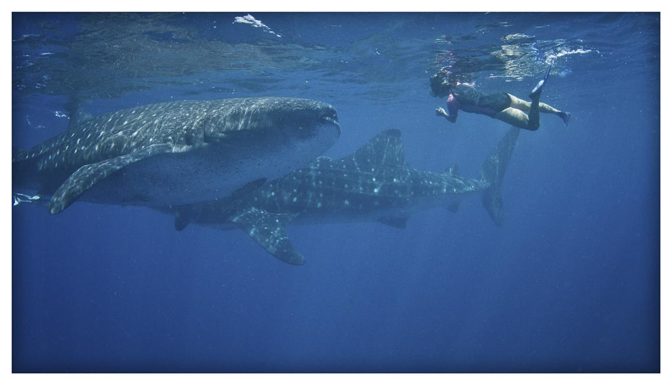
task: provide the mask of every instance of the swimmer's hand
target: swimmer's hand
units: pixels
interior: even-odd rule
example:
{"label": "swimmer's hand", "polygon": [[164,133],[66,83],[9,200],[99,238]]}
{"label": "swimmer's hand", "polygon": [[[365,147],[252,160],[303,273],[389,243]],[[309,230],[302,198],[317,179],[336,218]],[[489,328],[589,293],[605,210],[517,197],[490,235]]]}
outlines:
{"label": "swimmer's hand", "polygon": [[454,123],[456,120],[457,116],[451,116],[446,112],[444,108],[440,107],[439,107],[435,109],[436,114],[445,118],[449,121]]}

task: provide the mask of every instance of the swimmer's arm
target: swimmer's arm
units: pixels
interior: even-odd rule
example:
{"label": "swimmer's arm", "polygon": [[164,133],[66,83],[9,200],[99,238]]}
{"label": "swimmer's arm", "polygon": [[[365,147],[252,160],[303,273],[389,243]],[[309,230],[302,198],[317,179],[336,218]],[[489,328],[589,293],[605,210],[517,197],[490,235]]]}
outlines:
{"label": "swimmer's arm", "polygon": [[449,122],[454,123],[457,119],[457,113],[458,109],[456,108],[452,109],[449,103],[448,105],[448,112],[441,107],[439,107],[435,110],[437,115],[442,116],[448,120]]}
{"label": "swimmer's arm", "polygon": [[441,107],[437,107],[435,110],[436,114],[445,118],[451,122],[455,122],[457,118],[457,114],[453,115],[450,115],[445,109]]}
{"label": "swimmer's arm", "polygon": [[457,119],[459,108],[459,103],[457,99],[452,92],[448,95],[447,102],[448,111],[448,115],[446,118],[450,121],[454,123]]}
{"label": "swimmer's arm", "polygon": [[440,107],[435,110],[437,115],[445,117],[449,121],[454,123],[457,119],[459,108],[457,99],[451,93],[448,97],[447,101],[448,113],[444,108]]}

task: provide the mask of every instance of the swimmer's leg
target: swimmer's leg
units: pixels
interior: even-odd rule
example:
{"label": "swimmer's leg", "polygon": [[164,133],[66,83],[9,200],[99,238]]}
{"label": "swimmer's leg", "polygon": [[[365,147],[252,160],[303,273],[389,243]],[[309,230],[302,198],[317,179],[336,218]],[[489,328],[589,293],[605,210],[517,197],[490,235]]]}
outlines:
{"label": "swimmer's leg", "polygon": [[534,130],[538,129],[539,125],[539,99],[537,98],[531,102],[528,111],[530,113],[526,113],[521,109],[513,107],[514,103],[512,98],[512,106],[505,109],[493,115],[494,118],[523,129]]}
{"label": "swimmer's leg", "polygon": [[537,122],[536,127],[534,124],[530,124],[530,117],[524,112],[522,110],[511,107],[509,107],[493,115],[494,118],[522,129],[535,130],[538,128],[538,112],[537,115]]}
{"label": "swimmer's leg", "polygon": [[511,94],[508,94],[509,97],[511,101],[510,107],[513,108],[518,109],[526,113],[529,113],[531,106],[531,102],[526,101],[515,96]]}
{"label": "swimmer's leg", "polygon": [[549,76],[551,68],[550,65],[543,80],[540,80],[536,86],[534,87],[529,96],[531,101],[530,109],[528,115],[529,119],[528,124],[529,129],[536,130],[539,126],[539,111],[540,99],[543,87]]}
{"label": "swimmer's leg", "polygon": [[531,103],[525,102],[514,96],[509,94],[511,101],[510,106],[494,115],[495,118],[501,120],[518,127],[530,130],[538,130],[539,123],[540,99],[544,84],[550,73],[550,66],[545,77],[536,85],[530,94]]}
{"label": "swimmer's leg", "polygon": [[[539,102],[539,111],[543,113],[550,113],[554,114],[558,116],[562,119],[565,124],[568,124],[571,114],[567,112],[558,109],[550,105],[543,102]],[[512,103],[510,107],[518,109],[524,112],[529,114],[531,110],[532,103],[519,98],[513,95],[508,94]]]}
{"label": "swimmer's leg", "polygon": [[530,110],[528,114],[529,121],[528,122],[528,129],[534,130],[538,129],[539,125],[539,108],[541,92],[534,94],[534,90],[531,96],[532,100]]}

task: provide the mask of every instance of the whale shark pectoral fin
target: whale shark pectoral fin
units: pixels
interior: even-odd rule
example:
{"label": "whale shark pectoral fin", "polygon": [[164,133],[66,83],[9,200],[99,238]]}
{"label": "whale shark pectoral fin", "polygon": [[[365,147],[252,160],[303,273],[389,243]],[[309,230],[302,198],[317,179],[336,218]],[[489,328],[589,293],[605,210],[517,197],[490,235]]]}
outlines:
{"label": "whale shark pectoral fin", "polygon": [[49,206],[50,213],[56,214],[62,211],[66,208],[78,197],[97,183],[115,172],[133,163],[154,155],[170,151],[170,145],[153,145],[142,150],[94,163],[85,165],[76,170],[57,190],[52,197]]}
{"label": "whale shark pectoral fin", "polygon": [[378,218],[378,222],[399,229],[405,229],[407,225],[407,223],[408,217],[404,216],[385,216],[387,217],[382,217]]}
{"label": "whale shark pectoral fin", "polygon": [[239,225],[247,234],[264,248],[268,252],[277,258],[286,263],[294,265],[300,265],[304,264],[304,257],[295,250],[287,235],[286,228],[287,224],[296,217],[296,215],[271,213],[264,210],[253,207],[236,214],[230,219],[235,223]]}

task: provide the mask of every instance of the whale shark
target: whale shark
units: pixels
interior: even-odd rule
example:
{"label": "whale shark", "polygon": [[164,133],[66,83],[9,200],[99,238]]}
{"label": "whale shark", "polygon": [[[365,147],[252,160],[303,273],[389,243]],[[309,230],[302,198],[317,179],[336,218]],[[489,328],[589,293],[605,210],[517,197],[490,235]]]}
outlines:
{"label": "whale shark", "polygon": [[361,221],[375,221],[397,228],[405,228],[410,215],[416,211],[441,206],[454,210],[464,196],[480,193],[482,202],[493,221],[499,226],[502,221],[502,206],[501,191],[502,181],[519,133],[519,128],[512,127],[482,164],[480,177],[474,178],[461,177],[455,165],[444,172],[423,171],[409,167],[405,160],[400,131],[395,129],[383,131],[351,155],[336,160],[326,157],[319,157],[307,167],[299,169],[285,176],[265,183],[247,192],[211,202],[180,207],[168,211],[175,215],[176,230],[184,229],[189,223],[226,229],[238,228],[244,231],[268,252],[282,261],[294,265],[302,265],[306,259],[293,247],[286,230],[288,224],[325,223]]}
{"label": "whale shark", "polygon": [[110,204],[170,207],[214,200],[279,177],[307,164],[332,146],[340,135],[340,127],[335,109],[327,103],[306,99],[279,97],[263,97],[197,101],[181,101],[153,104],[126,109],[83,120],[76,120],[65,132],[30,149],[16,151],[13,156],[13,190],[49,198],[49,211],[53,214],[61,212],[76,200]]}

